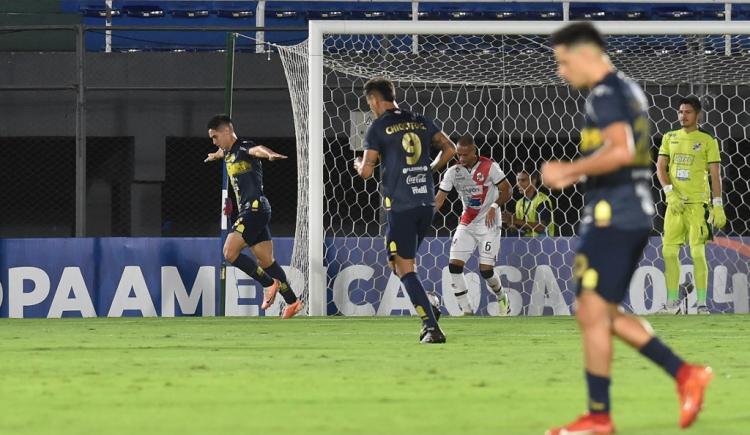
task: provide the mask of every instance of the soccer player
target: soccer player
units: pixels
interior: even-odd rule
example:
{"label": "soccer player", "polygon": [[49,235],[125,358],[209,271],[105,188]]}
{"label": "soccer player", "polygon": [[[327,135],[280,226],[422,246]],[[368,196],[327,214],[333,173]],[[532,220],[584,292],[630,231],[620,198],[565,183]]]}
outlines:
{"label": "soccer player", "polygon": [[[277,293],[281,293],[287,305],[282,314],[282,318],[289,319],[302,309],[302,300],[298,299],[288,281],[284,271],[274,259],[272,238],[268,224],[271,216],[271,206],[263,192],[263,183],[262,160],[273,161],[288,158],[266,147],[247,140],[238,140],[230,117],[226,115],[215,115],[208,123],[208,135],[219,149],[213,153],[209,153],[205,161],[208,162],[224,158],[228,175],[237,199],[239,214],[224,244],[223,253],[226,260],[259,282],[265,289],[264,300],[261,307],[266,310],[273,304]],[[258,263],[240,251],[249,246]]]}
{"label": "soccer player", "polygon": [[[426,117],[399,108],[395,101],[395,89],[392,82],[384,78],[372,78],[364,85],[364,93],[368,104],[375,118],[365,134],[364,156],[355,158],[354,168],[363,179],[371,178],[375,167],[381,160],[381,181],[383,189],[383,204],[387,213],[387,227],[386,242],[389,259],[389,264],[401,281],[423,323],[420,339],[421,343],[444,343],[446,339],[438,324],[429,299],[415,271],[416,251],[431,225],[434,212],[434,189],[432,173],[444,167],[455,156],[455,144]],[[434,162],[430,162],[430,146],[441,150]]]}
{"label": "soccer player", "polygon": [[555,226],[553,216],[552,203],[550,197],[537,189],[538,181],[538,175],[526,170],[521,170],[516,174],[517,188],[518,192],[522,195],[522,199],[516,202],[515,207],[515,213],[503,212],[503,221],[511,228],[517,229],[522,236],[526,237],[551,236],[555,236]]}
{"label": "soccer player", "polygon": [[676,382],[680,408],[679,427],[686,428],[693,423],[701,409],[705,390],[712,376],[711,368],[686,363],[654,335],[648,322],[622,311],[619,306],[625,296],[632,275],[647,243],[655,211],[650,189],[651,178],[650,133],[646,97],[637,84],[613,67],[605,51],[605,40],[590,22],[582,22],[566,26],[553,34],[551,40],[560,76],[576,89],[590,89],[585,106],[584,127],[581,132],[580,150],[582,157],[570,162],[546,162],[542,168],[542,181],[551,188],[560,189],[571,186],[586,176],[583,214],[580,227],[580,240],[574,268],[577,284],[576,317],[582,333],[586,381],[588,386],[588,412],[570,424],[547,431],[547,435],[570,434],[613,434],[615,430],[610,414],[610,369],[613,353],[612,335],[616,336],[664,369]]}
{"label": "soccer player", "polygon": [[[698,97],[690,96],[679,101],[678,116],[682,129],[667,132],[663,137],[657,161],[657,175],[666,195],[667,207],[665,218],[662,250],[664,258],[668,298],[662,313],[680,313],[679,286],[680,265],[679,254],[681,246],[688,241],[693,262],[697,294],[697,313],[709,314],[706,302],[708,283],[708,268],[705,252],[705,243],[712,238],[712,226],[720,228],[726,224],[726,216],[723,209],[721,177],[721,161],[718,143],[714,137],[697,126],[702,107]],[[712,197],[712,206],[708,205]]]}
{"label": "soccer player", "polygon": [[472,136],[466,135],[459,139],[457,148],[458,164],[451,166],[444,175],[435,198],[435,209],[439,211],[442,207],[449,192],[456,188],[463,205],[463,212],[452,240],[449,259],[449,269],[454,293],[464,315],[474,315],[474,310],[467,295],[468,291],[463,272],[465,263],[479,244],[479,263],[480,273],[497,297],[501,315],[507,315],[509,308],[508,296],[503,292],[500,281],[494,269],[496,258],[500,244],[500,219],[498,211],[511,197],[511,186],[504,173],[496,162],[488,158],[478,156],[476,145]]}

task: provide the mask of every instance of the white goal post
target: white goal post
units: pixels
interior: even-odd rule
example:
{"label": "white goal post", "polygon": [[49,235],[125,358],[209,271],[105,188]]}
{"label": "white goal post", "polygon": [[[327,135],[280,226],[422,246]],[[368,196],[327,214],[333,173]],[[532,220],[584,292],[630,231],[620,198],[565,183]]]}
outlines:
{"label": "white goal post", "polygon": [[[307,166],[308,172],[307,204],[308,210],[307,234],[308,238],[307,266],[308,312],[314,316],[327,315],[328,283],[324,250],[327,230],[324,226],[324,169],[325,165],[324,144],[324,113],[325,109],[324,98],[324,39],[331,35],[475,35],[548,35],[570,22],[553,22],[461,21],[309,21],[309,37],[307,43],[309,92],[308,97],[307,124],[309,145]],[[750,34],[750,26],[740,22],[631,21],[623,22],[593,22],[605,35],[745,35]],[[727,36],[727,53],[731,44]]]}

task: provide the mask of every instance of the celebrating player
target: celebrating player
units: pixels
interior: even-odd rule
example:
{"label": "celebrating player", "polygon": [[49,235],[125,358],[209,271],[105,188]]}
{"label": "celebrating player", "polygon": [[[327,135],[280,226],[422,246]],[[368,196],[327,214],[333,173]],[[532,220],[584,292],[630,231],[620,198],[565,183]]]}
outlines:
{"label": "celebrating player", "polygon": [[[266,309],[272,305],[279,291],[287,304],[281,316],[285,319],[292,317],[302,309],[302,300],[297,298],[283,270],[274,259],[271,235],[268,225],[271,217],[271,207],[263,192],[263,183],[262,160],[266,159],[270,161],[288,158],[261,145],[256,145],[253,141],[238,140],[230,117],[226,115],[215,115],[208,123],[208,134],[214,145],[220,148],[215,152],[207,155],[206,162],[224,158],[228,175],[235,193],[239,210],[239,215],[233,226],[233,230],[228,236],[224,244],[223,253],[227,261],[259,282],[266,290],[261,308]],[[241,253],[244,248],[249,246],[258,262]]]}
{"label": "celebrating player", "polygon": [[[693,262],[697,294],[697,313],[709,314],[706,302],[708,283],[708,268],[705,252],[705,243],[712,238],[712,226],[720,228],[726,224],[726,216],[723,210],[721,176],[721,161],[718,143],[714,137],[697,126],[701,111],[701,103],[697,97],[691,96],[680,101],[678,115],[682,129],[667,132],[663,137],[657,162],[657,175],[665,193],[667,202],[662,250],[664,258],[668,299],[662,312],[675,313],[680,312],[679,287],[680,264],[679,253],[681,245],[688,241]],[[711,193],[712,207],[707,204]]]}
{"label": "celebrating player", "polygon": [[588,412],[569,425],[549,430],[547,434],[611,434],[616,431],[610,416],[610,367],[613,353],[612,334],[618,337],[668,372],[676,381],[680,407],[679,426],[685,428],[693,423],[701,409],[705,390],[712,376],[711,368],[687,364],[655,336],[647,322],[618,309],[649,237],[654,209],[650,188],[651,175],[650,136],[646,97],[637,84],[613,67],[605,51],[605,41],[592,24],[583,22],[569,25],[554,33],[551,38],[560,76],[575,88],[590,89],[585,106],[585,125],[581,133],[580,151],[584,156],[571,162],[546,162],[542,168],[542,181],[552,188],[561,189],[572,185],[586,176],[585,204],[580,230],[580,242],[574,268],[578,285],[576,317],[582,333],[588,397]]}
{"label": "celebrating player", "polygon": [[451,166],[444,175],[435,198],[436,210],[441,209],[449,192],[455,188],[459,194],[463,205],[463,212],[451,243],[449,266],[454,293],[464,315],[471,315],[475,312],[470,303],[463,271],[465,263],[479,244],[480,273],[497,297],[501,315],[507,315],[509,308],[508,296],[503,291],[499,279],[494,270],[496,258],[500,243],[500,215],[498,211],[507,202],[511,195],[511,185],[497,163],[490,159],[478,155],[476,145],[472,136],[466,135],[459,139],[457,148],[458,164]]}
{"label": "celebrating player", "polygon": [[[415,271],[415,258],[418,247],[431,225],[434,212],[434,186],[431,172],[443,168],[455,154],[455,144],[427,118],[399,108],[395,101],[395,89],[392,82],[383,78],[373,78],[365,84],[364,91],[368,105],[376,118],[367,130],[364,147],[364,156],[355,158],[354,166],[360,176],[366,179],[372,176],[378,161],[382,161],[381,178],[388,223],[386,241],[390,265],[399,277],[423,323],[420,339],[421,343],[444,343],[446,339],[438,324],[427,295]],[[431,163],[428,144],[440,150],[437,159]]]}

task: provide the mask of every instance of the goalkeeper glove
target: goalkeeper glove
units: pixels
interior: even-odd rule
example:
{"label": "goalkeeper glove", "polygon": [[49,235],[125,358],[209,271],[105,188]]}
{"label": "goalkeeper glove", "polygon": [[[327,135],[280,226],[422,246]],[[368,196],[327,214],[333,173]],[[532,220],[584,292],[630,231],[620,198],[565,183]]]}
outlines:
{"label": "goalkeeper glove", "polygon": [[713,198],[713,205],[709,213],[708,223],[714,227],[719,228],[723,228],[726,224],[726,216],[723,207],[723,202],[721,198]]}
{"label": "goalkeeper glove", "polygon": [[674,190],[672,184],[664,186],[663,190],[666,195],[666,201],[671,211],[675,213],[679,214],[683,212],[685,208],[685,200],[678,192]]}

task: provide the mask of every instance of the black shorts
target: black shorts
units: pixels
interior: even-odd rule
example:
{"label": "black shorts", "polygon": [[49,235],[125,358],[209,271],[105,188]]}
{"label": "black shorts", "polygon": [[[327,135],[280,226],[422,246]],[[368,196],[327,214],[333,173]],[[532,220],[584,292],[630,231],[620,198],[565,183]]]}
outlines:
{"label": "black shorts", "polygon": [[602,228],[592,227],[581,238],[577,254],[575,259],[574,274],[577,284],[576,294],[579,295],[583,289],[595,289],[600,296],[608,302],[618,304],[622,302],[629,288],[631,279],[649,239],[650,229],[624,230],[611,227]]}
{"label": "black shorts", "polygon": [[264,241],[271,240],[271,233],[268,225],[271,217],[271,212],[266,210],[259,210],[253,211],[247,210],[239,213],[239,215],[233,226],[233,231],[239,232],[248,246],[253,246]]}
{"label": "black shorts", "polygon": [[388,211],[387,216],[388,223],[386,234],[386,248],[391,261],[396,254],[402,258],[407,259],[414,259],[419,246],[431,226],[434,210],[434,206],[421,206],[401,211]]}

